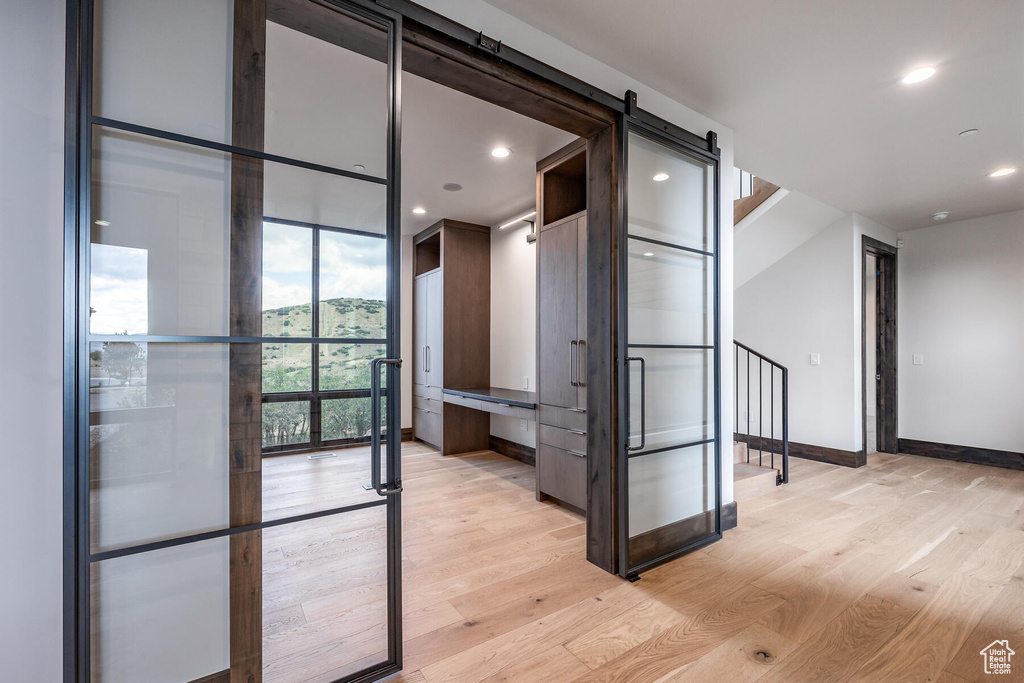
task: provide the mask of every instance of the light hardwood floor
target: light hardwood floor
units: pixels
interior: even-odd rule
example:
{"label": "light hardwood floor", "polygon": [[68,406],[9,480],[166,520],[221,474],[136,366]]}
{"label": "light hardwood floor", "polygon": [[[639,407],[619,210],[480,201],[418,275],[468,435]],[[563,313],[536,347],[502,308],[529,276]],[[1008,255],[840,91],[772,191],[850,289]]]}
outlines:
{"label": "light hardwood floor", "polygon": [[[935,681],[946,683],[986,680],[979,651],[994,640],[1006,639],[1019,653],[1014,674],[997,680],[1024,680],[1024,473],[910,456],[871,455],[867,467],[853,470],[793,458],[790,484],[739,504],[739,526],[718,543],[642,575],[640,582],[627,583],[585,562],[582,518],[553,505],[534,501],[532,468],[490,452],[446,459],[420,444],[404,444],[405,672],[391,681],[656,682]],[[276,598],[275,611],[265,613],[265,641],[279,634],[267,665],[291,673],[274,680],[287,680],[328,653],[313,675],[326,676],[340,662],[339,639],[350,642],[355,623],[365,635],[354,639],[359,657],[371,656],[379,637],[379,575],[374,574],[373,526],[319,532],[347,539],[317,570],[336,579],[299,592],[266,574],[265,592]],[[299,566],[316,539],[281,539],[286,551],[264,541],[267,569]],[[356,563],[356,570],[331,575],[346,561]]]}

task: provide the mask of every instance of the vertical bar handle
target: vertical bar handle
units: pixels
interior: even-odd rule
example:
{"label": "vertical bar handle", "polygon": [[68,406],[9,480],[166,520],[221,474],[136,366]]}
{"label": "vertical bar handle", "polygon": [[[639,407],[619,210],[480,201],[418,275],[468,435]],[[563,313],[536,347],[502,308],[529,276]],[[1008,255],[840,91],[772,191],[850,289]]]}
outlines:
{"label": "vertical bar handle", "polygon": [[586,383],[582,378],[586,376],[586,362],[585,358],[586,342],[582,339],[577,341],[577,360],[576,364],[577,372],[576,376],[577,380],[576,386],[581,387],[585,387]]}
{"label": "vertical bar handle", "polygon": [[[626,402],[627,418],[626,451],[639,451],[646,447],[646,365],[644,357],[627,357],[625,360],[627,365],[626,380]],[[641,371],[641,441],[639,446],[633,447],[629,445],[631,426],[631,413],[630,409],[631,401],[631,395],[629,379],[628,366],[629,362],[639,362]]]}
{"label": "vertical bar handle", "polygon": [[[397,494],[403,491],[399,481],[394,488],[388,488],[381,482],[381,444],[382,440],[380,407],[381,397],[380,368],[386,365],[392,365],[400,369],[402,363],[401,359],[377,358],[371,362],[371,482],[373,487],[380,496],[388,496]],[[389,477],[391,473],[389,468]]]}
{"label": "vertical bar handle", "polygon": [[569,367],[570,383],[573,387],[578,386],[577,380],[575,378],[575,373],[577,368],[576,357],[576,353],[578,353],[578,340],[573,339],[570,343],[569,358]]}

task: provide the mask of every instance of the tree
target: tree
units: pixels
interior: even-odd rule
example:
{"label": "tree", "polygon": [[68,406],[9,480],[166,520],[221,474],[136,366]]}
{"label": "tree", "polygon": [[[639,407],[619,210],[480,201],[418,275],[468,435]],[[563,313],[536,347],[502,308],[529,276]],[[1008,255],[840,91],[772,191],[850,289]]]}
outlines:
{"label": "tree", "polygon": [[125,385],[130,385],[133,378],[141,377],[144,373],[145,368],[146,352],[141,346],[132,342],[104,342],[103,347],[103,365],[109,374],[122,380]]}

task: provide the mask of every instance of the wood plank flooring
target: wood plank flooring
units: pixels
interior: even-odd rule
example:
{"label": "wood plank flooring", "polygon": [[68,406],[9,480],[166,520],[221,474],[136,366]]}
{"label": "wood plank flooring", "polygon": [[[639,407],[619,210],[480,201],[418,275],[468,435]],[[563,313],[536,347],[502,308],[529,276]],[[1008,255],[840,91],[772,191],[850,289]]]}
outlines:
{"label": "wood plank flooring", "polygon": [[[533,468],[491,452],[444,458],[421,444],[403,444],[405,672],[389,680],[410,683],[501,681],[608,682],[985,681],[980,650],[997,638],[1024,652],[1024,473],[913,456],[871,455],[866,467],[855,470],[792,458],[790,484],[739,504],[739,526],[718,543],[649,572],[631,585],[585,562],[582,518],[533,496]],[[318,680],[379,654],[380,628],[379,519],[349,520],[335,528],[318,525],[264,540],[264,680]],[[286,492],[296,492],[284,473],[264,500],[271,510],[291,508]],[[1024,653],[1013,674],[999,679],[1024,681]],[[299,478],[303,464],[280,462]]]}

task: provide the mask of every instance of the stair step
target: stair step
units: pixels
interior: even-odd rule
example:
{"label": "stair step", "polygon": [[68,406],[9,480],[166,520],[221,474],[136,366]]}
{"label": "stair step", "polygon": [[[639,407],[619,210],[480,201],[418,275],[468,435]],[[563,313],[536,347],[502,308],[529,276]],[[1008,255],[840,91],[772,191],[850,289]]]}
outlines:
{"label": "stair step", "polygon": [[[752,448],[750,451],[749,464],[757,465],[759,455],[764,467],[770,467],[772,463],[772,453],[769,451],[759,451]],[[746,442],[734,442],[734,463],[748,463]],[[775,464],[781,467],[781,453],[775,453]]]}
{"label": "stair step", "polygon": [[777,469],[766,467],[760,467],[752,463],[739,462],[734,464],[734,498],[737,502],[757,497],[775,490],[779,473]]}

